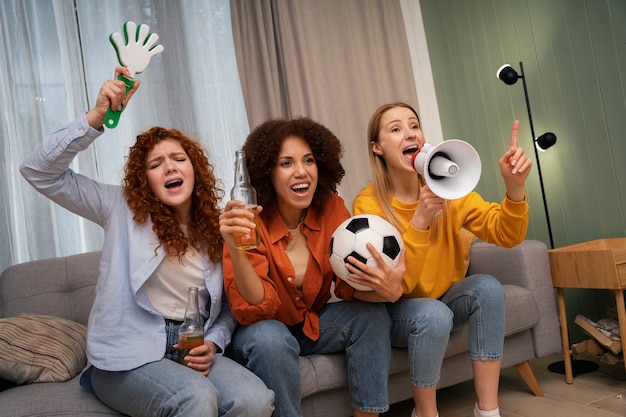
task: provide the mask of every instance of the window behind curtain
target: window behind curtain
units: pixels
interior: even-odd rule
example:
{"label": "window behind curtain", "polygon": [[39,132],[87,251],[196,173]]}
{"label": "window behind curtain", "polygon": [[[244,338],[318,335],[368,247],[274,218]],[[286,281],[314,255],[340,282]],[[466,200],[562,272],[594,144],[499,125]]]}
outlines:
{"label": "window behind curtain", "polygon": [[36,192],[21,178],[18,169],[23,158],[40,143],[44,135],[60,128],[73,119],[85,113],[93,104],[103,82],[112,77],[117,58],[108,38],[112,32],[122,32],[125,21],[148,24],[166,50],[152,59],[148,68],[136,76],[142,86],[122,115],[117,129],[108,130],[87,150],[79,154],[72,166],[74,170],[103,182],[120,184],[126,155],[137,134],[154,125],[180,129],[202,142],[226,191],[232,185],[234,153],[244,142],[248,128],[234,52],[228,0],[191,0],[176,2],[149,0],[131,2],[120,0],[97,2],[86,0],[65,1],[5,0],[0,5],[0,53],[7,58],[0,62],[0,171],[4,177],[0,189],[0,271],[14,263],[101,249],[102,233],[99,227],[61,208]]}

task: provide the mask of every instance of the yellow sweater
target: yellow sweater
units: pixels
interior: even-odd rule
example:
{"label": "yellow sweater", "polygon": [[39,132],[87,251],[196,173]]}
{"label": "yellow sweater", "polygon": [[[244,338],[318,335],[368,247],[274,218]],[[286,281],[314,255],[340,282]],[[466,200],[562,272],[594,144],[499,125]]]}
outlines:
{"label": "yellow sweater", "polygon": [[[501,204],[487,202],[475,191],[460,199],[447,201],[446,208],[435,218],[429,230],[417,230],[410,222],[419,202],[406,203],[392,197],[392,205],[402,222],[404,230],[400,230],[406,249],[406,264],[407,268],[403,281],[404,298],[415,298],[420,297],[439,298],[450,288],[453,283],[464,278],[469,264],[469,246],[467,238],[463,237],[462,228],[466,229],[482,240],[506,247],[512,247],[524,241],[528,224],[528,205],[526,200],[516,203],[505,197]],[[370,183],[353,201],[353,215],[367,213],[373,214],[386,218],[374,193],[373,187]]]}

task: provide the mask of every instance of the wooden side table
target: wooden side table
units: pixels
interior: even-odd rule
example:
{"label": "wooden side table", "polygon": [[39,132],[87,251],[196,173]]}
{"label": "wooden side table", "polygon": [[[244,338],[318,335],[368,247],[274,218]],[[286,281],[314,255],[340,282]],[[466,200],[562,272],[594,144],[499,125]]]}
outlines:
{"label": "wooden side table", "polygon": [[626,354],[626,311],[623,291],[626,287],[626,238],[606,238],[567,246],[555,249],[549,250],[549,255],[553,284],[557,291],[566,378],[568,384],[573,384],[573,377],[565,303],[563,288],[607,289],[611,291],[615,299],[621,336],[622,352]]}

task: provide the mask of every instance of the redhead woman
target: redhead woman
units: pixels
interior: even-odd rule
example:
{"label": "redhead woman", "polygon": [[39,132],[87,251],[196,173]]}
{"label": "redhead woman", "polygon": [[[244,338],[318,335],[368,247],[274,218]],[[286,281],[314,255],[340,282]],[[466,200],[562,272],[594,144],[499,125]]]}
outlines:
{"label": "redhead woman", "polygon": [[[74,172],[68,167],[79,151],[87,149],[104,131],[103,124],[108,109],[121,110],[129,101],[139,86],[139,80],[126,96],[125,83],[116,79],[118,74],[129,76],[128,68],[117,67],[114,79],[106,81],[101,87],[93,108],[65,127],[50,135],[22,162],[21,173],[37,190],[61,206],[102,226],[104,237],[96,293],[88,324],[87,345],[88,368],[81,374],[81,385],[91,389],[104,404],[128,416],[270,416],[273,410],[273,393],[251,372],[223,355],[236,325],[223,292],[221,265],[222,245],[219,229],[219,201],[222,195],[211,166],[198,142],[176,130],[154,127],[140,134],[129,152],[122,186],[101,183]],[[178,330],[184,317],[188,286],[199,287],[200,310],[204,320],[204,343],[190,351],[187,367],[177,363]]]}

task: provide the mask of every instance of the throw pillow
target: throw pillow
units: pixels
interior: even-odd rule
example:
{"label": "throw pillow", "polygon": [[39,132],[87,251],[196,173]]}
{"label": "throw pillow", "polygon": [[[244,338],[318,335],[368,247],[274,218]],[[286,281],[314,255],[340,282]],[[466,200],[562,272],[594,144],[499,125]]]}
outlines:
{"label": "throw pillow", "polygon": [[0,319],[0,378],[20,384],[39,382],[55,382],[69,380],[79,373],[86,365],[86,326],[69,320],[47,315],[35,314],[23,314],[17,317],[5,318]]}

